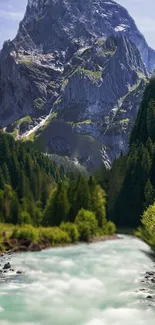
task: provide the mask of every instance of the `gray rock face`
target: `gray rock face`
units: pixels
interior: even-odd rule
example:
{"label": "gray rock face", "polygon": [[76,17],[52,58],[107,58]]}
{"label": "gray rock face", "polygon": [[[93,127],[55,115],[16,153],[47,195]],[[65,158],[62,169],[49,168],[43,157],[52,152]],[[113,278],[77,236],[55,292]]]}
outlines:
{"label": "gray rock face", "polygon": [[[152,71],[155,67],[155,51],[149,48],[144,38],[138,30],[133,20],[125,9],[113,1],[97,0],[29,0],[24,18],[20,25],[16,38],[12,42],[6,41],[0,55],[0,126],[5,127],[16,120],[28,115],[32,117],[33,128],[40,118],[54,112],[57,117],[72,127],[72,132],[83,137],[90,137],[91,144],[93,139],[99,142],[99,162],[102,158],[109,165],[120,152],[127,151],[128,135],[137,112],[144,88],[148,78],[148,71]],[[49,151],[58,153],[65,152],[70,156],[78,142],[72,143],[57,133],[51,137],[47,131],[48,137],[43,151]],[[96,150],[91,149],[86,160],[96,155]],[[30,129],[32,124],[27,124]],[[80,154],[77,159],[82,159]],[[46,119],[47,128],[49,124]],[[24,124],[24,133],[26,125]]]}
{"label": "gray rock face", "polygon": [[114,1],[98,0],[77,0],[29,0],[25,16],[22,22],[21,22],[18,34],[15,40],[18,48],[28,50],[38,50],[44,53],[50,53],[56,51],[61,52],[62,58],[66,59],[73,54],[77,46],[89,45],[96,38],[106,38],[109,36],[118,34],[126,36],[135,43],[141,54],[143,60],[150,72],[155,68],[155,52],[147,44],[143,36],[137,28],[134,21],[129,14],[127,10],[115,2]]}
{"label": "gray rock face", "polygon": [[61,89],[59,98],[51,109],[58,113],[58,117],[69,123],[72,122],[72,126],[75,131],[84,135],[91,135],[105,145],[110,162],[123,151],[127,151],[128,139],[128,135],[132,124],[136,116],[139,104],[147,79],[147,72],[141,58],[139,53],[134,44],[129,41],[126,37],[115,38],[110,36],[104,44],[96,43],[93,47],[89,47],[82,52],[77,52],[69,63],[64,75],[64,81]]}
{"label": "gray rock face", "polygon": [[42,65],[39,57],[34,56],[31,52],[30,56],[25,53],[18,52],[14,43],[10,42],[6,42],[0,54],[0,126],[6,126],[10,123],[26,115],[31,114],[36,116],[40,116],[41,114],[46,113],[46,109],[44,106],[45,102],[47,107],[48,100],[50,97],[50,103],[54,102],[58,95],[55,89],[53,90],[49,85],[51,80],[56,80],[60,77],[60,72],[51,67],[47,65]]}

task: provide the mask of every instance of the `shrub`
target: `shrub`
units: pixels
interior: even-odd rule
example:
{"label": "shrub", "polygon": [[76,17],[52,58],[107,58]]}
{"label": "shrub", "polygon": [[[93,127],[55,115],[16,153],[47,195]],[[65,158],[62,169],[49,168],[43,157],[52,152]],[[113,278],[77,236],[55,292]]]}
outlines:
{"label": "shrub", "polygon": [[144,241],[151,246],[155,246],[155,238],[147,229],[143,227],[139,227],[137,231],[133,234]]}
{"label": "shrub", "polygon": [[68,235],[72,243],[77,242],[79,239],[79,233],[76,225],[72,223],[68,222],[66,223],[62,223],[60,227],[61,230],[65,231]]}
{"label": "shrub", "polygon": [[11,238],[15,238],[19,240],[21,239],[33,241],[31,242],[37,242],[38,240],[38,229],[33,227],[34,226],[28,225],[24,225],[20,227],[16,227],[13,231]]}
{"label": "shrub", "polygon": [[155,202],[153,205],[149,206],[147,210],[144,213],[142,217],[142,223],[145,228],[151,235],[155,237]]}
{"label": "shrub", "polygon": [[144,211],[142,218],[142,224],[143,226],[138,228],[138,229],[135,233],[135,235],[143,240],[149,245],[150,245],[153,250],[155,251],[155,202],[154,204],[149,206],[147,210]]}
{"label": "shrub", "polygon": [[92,212],[87,210],[81,209],[78,213],[76,219],[75,218],[75,223],[77,226],[80,237],[80,240],[88,242],[90,238],[96,235],[98,227],[98,223],[96,218],[95,213]]}
{"label": "shrub", "polygon": [[137,233],[136,231],[135,235],[143,240],[152,247],[152,248],[155,252],[155,202],[154,204],[149,206],[144,212],[142,218],[142,223],[143,227],[138,228]]}
{"label": "shrub", "polygon": [[116,228],[115,224],[111,221],[109,221],[108,223],[107,221],[106,230],[107,235],[114,235],[112,234],[116,233]]}
{"label": "shrub", "polygon": [[40,228],[39,231],[39,240],[48,240],[52,246],[56,246],[54,245],[59,244],[70,243],[71,241],[68,234],[64,231],[57,227],[53,227],[49,228]]}
{"label": "shrub", "polygon": [[5,247],[1,242],[0,244],[0,252],[4,252],[5,251]]}
{"label": "shrub", "polygon": [[26,211],[22,211],[20,214],[18,223],[21,225],[27,224],[27,225],[32,223],[31,217],[30,216],[28,212]]}

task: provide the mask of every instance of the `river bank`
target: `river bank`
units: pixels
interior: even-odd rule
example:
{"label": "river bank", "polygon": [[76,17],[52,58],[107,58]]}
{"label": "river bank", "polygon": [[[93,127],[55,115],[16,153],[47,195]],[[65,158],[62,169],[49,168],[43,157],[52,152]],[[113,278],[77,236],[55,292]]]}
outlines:
{"label": "river bank", "polygon": [[[22,239],[18,240],[14,238],[7,240],[2,242],[3,251],[2,249],[0,252],[0,256],[3,256],[4,254],[8,254],[24,252],[36,252],[41,251],[47,249],[53,248],[60,247],[76,246],[81,244],[83,242],[67,243],[57,243],[54,245],[51,244],[49,240],[44,240],[40,242],[36,243],[38,242],[35,243],[30,240]],[[94,237],[89,239],[88,244],[89,244],[107,241],[108,240],[116,240],[121,238],[119,235],[115,234],[113,235],[109,235]]]}
{"label": "river bank", "polygon": [[[71,243],[57,244],[54,246],[51,245],[49,241],[46,240],[46,241],[38,243],[34,243],[28,240],[19,240],[15,239],[11,239],[3,242],[2,245],[6,248],[2,251],[0,251],[0,283],[6,281],[8,276],[13,277],[18,275],[18,276],[23,274],[23,271],[17,269],[16,271],[14,267],[12,267],[11,259],[12,255],[19,253],[34,252],[40,252],[43,250],[58,248],[65,248],[74,246],[78,246],[82,244],[86,244],[81,242]],[[121,237],[116,234],[112,235],[100,236],[97,237],[91,238],[87,244],[90,245],[96,243],[108,241],[121,239]]]}

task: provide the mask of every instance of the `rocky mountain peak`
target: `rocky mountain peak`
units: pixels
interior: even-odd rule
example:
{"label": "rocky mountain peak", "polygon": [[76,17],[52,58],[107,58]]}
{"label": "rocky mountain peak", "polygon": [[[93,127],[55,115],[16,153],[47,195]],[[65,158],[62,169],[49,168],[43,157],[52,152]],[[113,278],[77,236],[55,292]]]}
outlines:
{"label": "rocky mountain peak", "polygon": [[125,8],[113,1],[99,0],[78,0],[29,0],[24,18],[20,25],[18,33],[15,39],[18,49],[30,50],[36,50],[44,53],[50,53],[56,51],[62,51],[65,59],[72,55],[74,51],[78,48],[89,45],[97,38],[103,38],[105,39],[112,34],[115,35],[126,35],[129,39],[135,43],[141,54],[143,61],[150,72],[155,68],[155,51],[149,48],[143,36],[137,28],[134,21]]}

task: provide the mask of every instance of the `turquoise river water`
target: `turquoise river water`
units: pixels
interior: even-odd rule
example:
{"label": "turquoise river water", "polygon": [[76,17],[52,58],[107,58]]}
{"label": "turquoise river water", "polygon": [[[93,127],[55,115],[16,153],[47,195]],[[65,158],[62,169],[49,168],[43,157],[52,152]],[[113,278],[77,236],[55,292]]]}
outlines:
{"label": "turquoise river water", "polygon": [[85,244],[64,248],[57,248],[35,253],[24,253],[15,255],[11,257],[11,263],[14,268],[24,271],[24,275],[6,275],[6,281],[0,283],[0,325],[155,325],[155,305],[152,300],[146,299],[150,291],[155,289],[147,284],[141,282],[145,275],[146,271],[154,270],[154,263],[149,256],[150,249],[147,245],[137,239],[127,236],[123,236],[123,239],[103,242],[89,245]]}

